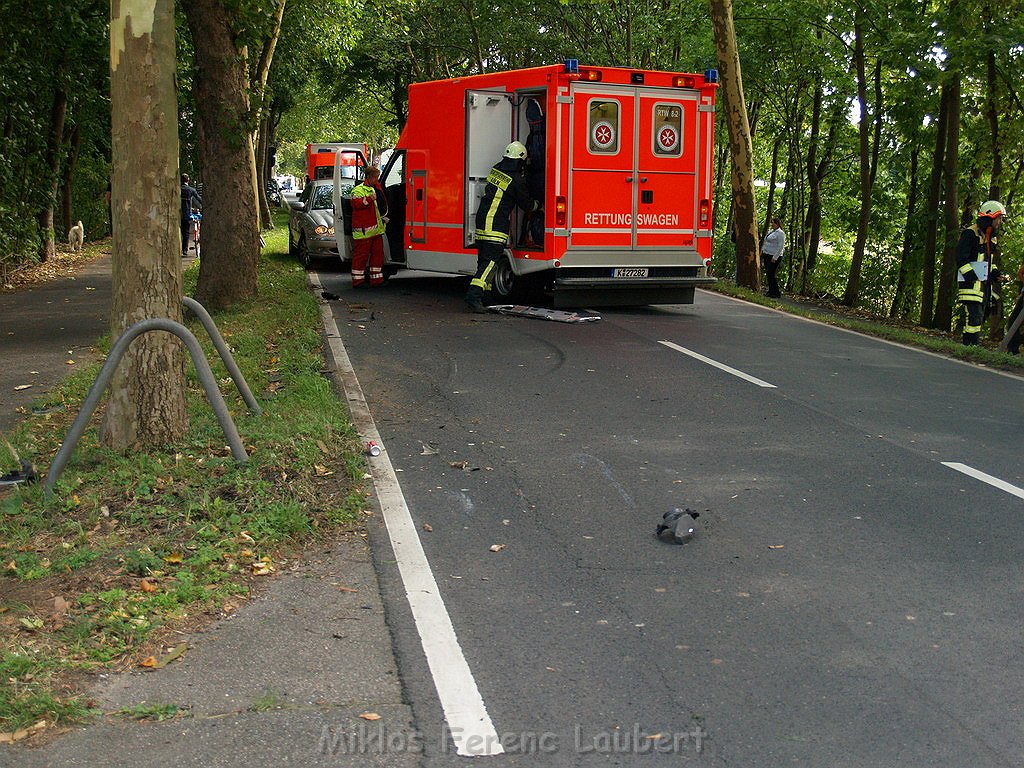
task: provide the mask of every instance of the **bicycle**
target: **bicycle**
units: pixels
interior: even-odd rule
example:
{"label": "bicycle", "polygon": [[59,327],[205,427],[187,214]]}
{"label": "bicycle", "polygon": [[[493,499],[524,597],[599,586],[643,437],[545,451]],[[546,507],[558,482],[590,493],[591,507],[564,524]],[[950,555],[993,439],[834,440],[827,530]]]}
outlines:
{"label": "bicycle", "polygon": [[194,211],[190,214],[191,226],[191,234],[194,246],[196,259],[200,257],[201,229],[202,213],[198,211]]}

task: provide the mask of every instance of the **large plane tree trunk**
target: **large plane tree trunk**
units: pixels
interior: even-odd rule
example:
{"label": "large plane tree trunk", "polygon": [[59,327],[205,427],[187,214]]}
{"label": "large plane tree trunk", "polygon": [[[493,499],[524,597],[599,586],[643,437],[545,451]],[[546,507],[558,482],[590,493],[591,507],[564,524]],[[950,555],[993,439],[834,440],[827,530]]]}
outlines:
{"label": "large plane tree trunk", "polygon": [[257,295],[257,266],[259,254],[259,238],[255,164],[249,109],[246,49],[239,45],[230,14],[221,0],[183,0],[182,4],[195,48],[196,75],[194,83],[201,165],[204,182],[203,207],[203,244],[196,298],[210,310],[222,309]]}
{"label": "large plane tree trunk", "polygon": [[736,236],[737,284],[755,291],[760,291],[760,272],[758,260],[758,231],[754,182],[752,142],[743,90],[741,69],[732,11],[732,0],[710,0],[710,14],[712,19],[722,86],[722,95],[731,153],[733,205]]}
{"label": "large plane tree trunk", "polygon": [[[180,255],[177,104],[175,86],[175,25],[173,0],[156,0],[148,13],[136,11],[138,4],[115,0],[111,4],[111,88],[112,138],[113,288],[111,327],[114,339],[139,320],[164,317],[180,322],[182,293]],[[182,343],[166,332],[149,332],[134,340],[112,380],[103,428],[103,443],[116,450],[126,451],[139,446],[163,446],[182,436],[187,425]]]}

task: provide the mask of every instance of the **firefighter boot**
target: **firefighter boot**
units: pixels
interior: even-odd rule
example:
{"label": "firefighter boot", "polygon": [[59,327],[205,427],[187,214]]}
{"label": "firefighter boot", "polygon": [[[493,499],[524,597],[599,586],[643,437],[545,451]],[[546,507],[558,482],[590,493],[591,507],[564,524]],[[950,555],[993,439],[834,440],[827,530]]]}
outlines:
{"label": "firefighter boot", "polygon": [[[471,282],[466,294],[465,300],[471,311],[475,313],[484,313],[486,310],[483,302],[486,283],[483,277],[474,277]],[[491,265],[488,265],[488,269],[484,271],[485,275]]]}

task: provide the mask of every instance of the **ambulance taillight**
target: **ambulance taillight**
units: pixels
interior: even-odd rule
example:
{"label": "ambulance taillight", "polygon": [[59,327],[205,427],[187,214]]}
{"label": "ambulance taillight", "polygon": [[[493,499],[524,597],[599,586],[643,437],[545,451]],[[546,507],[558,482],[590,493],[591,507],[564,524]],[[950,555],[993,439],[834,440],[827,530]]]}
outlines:
{"label": "ambulance taillight", "polygon": [[672,80],[673,87],[692,88],[696,87],[696,78],[692,76],[674,76]]}
{"label": "ambulance taillight", "polygon": [[579,80],[594,82],[601,81],[603,76],[601,71],[589,69],[579,69]]}
{"label": "ambulance taillight", "polygon": [[699,204],[699,219],[701,227],[707,227],[709,222],[710,214],[710,205],[708,199],[702,199]]}
{"label": "ambulance taillight", "polygon": [[557,196],[555,200],[555,225],[559,227],[565,226],[566,222],[567,204],[565,196]]}

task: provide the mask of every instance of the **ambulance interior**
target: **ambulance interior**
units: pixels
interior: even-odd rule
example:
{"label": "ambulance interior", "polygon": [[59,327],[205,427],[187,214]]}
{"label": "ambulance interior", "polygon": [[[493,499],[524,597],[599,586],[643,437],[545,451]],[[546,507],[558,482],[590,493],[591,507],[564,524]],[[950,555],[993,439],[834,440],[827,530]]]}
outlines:
{"label": "ambulance interior", "polygon": [[[499,91],[468,91],[466,101],[466,141],[465,246],[472,247],[476,212],[484,192],[488,172],[502,157],[508,143],[517,139],[527,147],[526,178],[529,194],[543,206],[544,196],[546,148],[545,113],[546,91],[542,89],[527,89],[510,93]],[[512,214],[510,246],[518,250],[542,250],[544,232],[543,209],[531,214],[517,208]]]}

